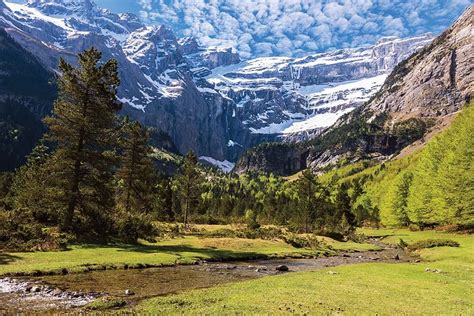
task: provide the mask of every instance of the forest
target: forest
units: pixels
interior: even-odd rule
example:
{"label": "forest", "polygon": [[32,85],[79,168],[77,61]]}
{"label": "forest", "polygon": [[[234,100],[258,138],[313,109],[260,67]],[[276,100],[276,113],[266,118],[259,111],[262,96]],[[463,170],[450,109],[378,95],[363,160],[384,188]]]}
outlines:
{"label": "forest", "polygon": [[139,239],[151,239],[160,234],[157,222],[180,223],[184,232],[190,223],[209,224],[241,223],[246,225],[248,231],[258,231],[262,225],[278,225],[298,233],[312,233],[341,240],[355,239],[355,228],[363,226],[408,226],[418,229],[437,226],[472,227],[474,198],[473,185],[473,125],[474,113],[472,104],[466,107],[448,130],[430,140],[426,147],[404,158],[379,164],[367,161],[350,164],[324,174],[315,174],[309,169],[289,178],[256,172],[239,175],[233,173],[227,174],[201,165],[193,151],[179,159],[179,170],[174,176],[167,176],[159,172],[153,156],[157,149],[150,144],[151,131],[137,122],[119,116],[121,105],[115,96],[120,82],[117,62],[112,59],[101,63],[102,54],[93,48],[79,55],[79,68],[74,67],[61,59],[59,67],[61,74],[58,78],[59,95],[55,103],[52,115],[43,120],[48,130],[29,156],[26,164],[12,173],[2,173],[0,180],[0,241],[3,249],[30,250],[40,245],[42,249],[60,249],[70,242],[101,242],[116,241],[135,242]]}

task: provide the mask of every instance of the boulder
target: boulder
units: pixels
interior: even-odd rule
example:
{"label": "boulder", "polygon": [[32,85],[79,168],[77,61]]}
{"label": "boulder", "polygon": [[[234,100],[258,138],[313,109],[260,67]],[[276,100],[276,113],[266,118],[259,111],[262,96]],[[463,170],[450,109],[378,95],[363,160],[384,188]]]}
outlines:
{"label": "boulder", "polygon": [[275,270],[277,271],[284,272],[289,271],[289,270],[288,266],[284,265],[280,265],[276,267]]}

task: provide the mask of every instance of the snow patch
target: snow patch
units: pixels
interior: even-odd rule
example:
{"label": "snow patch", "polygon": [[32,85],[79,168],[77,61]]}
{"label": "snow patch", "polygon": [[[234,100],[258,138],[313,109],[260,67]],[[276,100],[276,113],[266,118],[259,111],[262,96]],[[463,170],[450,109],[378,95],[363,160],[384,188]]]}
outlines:
{"label": "snow patch", "polygon": [[235,165],[235,164],[226,160],[223,161],[217,160],[211,157],[205,156],[200,156],[199,159],[205,161],[210,164],[220,169],[224,172],[227,173],[231,172]]}

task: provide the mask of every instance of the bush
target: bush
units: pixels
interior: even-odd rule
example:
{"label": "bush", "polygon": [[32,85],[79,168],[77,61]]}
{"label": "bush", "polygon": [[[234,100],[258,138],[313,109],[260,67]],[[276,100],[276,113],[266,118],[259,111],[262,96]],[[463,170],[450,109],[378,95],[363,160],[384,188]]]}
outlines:
{"label": "bush", "polygon": [[411,251],[428,248],[439,247],[458,247],[460,246],[458,242],[452,240],[444,239],[427,239],[429,240],[424,240],[416,242],[408,246],[408,249]]}
{"label": "bush", "polygon": [[158,236],[158,231],[153,225],[150,217],[144,214],[123,214],[119,218],[115,224],[115,228],[117,236],[121,241],[132,243],[136,242],[139,238],[151,241],[154,241],[154,237]]}
{"label": "bush", "polygon": [[12,211],[4,211],[0,210],[0,250],[19,251],[57,251],[66,250],[67,244],[73,237],[60,232],[57,227],[46,227],[40,223],[34,222],[26,211],[21,209]]}
{"label": "bush", "polygon": [[257,222],[257,217],[256,213],[252,210],[251,209],[247,209],[245,212],[245,218],[247,226],[248,229],[253,230],[259,229],[261,225]]}
{"label": "bush", "polygon": [[404,249],[408,247],[408,244],[402,239],[400,239],[398,245],[400,248]]}

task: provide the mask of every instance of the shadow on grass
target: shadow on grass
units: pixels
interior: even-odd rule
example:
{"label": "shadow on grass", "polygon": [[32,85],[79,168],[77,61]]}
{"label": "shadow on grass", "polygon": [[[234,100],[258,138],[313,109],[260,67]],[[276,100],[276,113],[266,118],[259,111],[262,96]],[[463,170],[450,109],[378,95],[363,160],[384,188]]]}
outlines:
{"label": "shadow on grass", "polygon": [[220,249],[205,247],[196,247],[188,244],[178,245],[161,245],[120,244],[116,245],[83,245],[84,248],[118,248],[118,251],[144,253],[158,253],[182,256],[186,253],[193,253],[197,257],[208,257],[217,259],[222,258],[253,258],[264,257],[264,255],[256,252],[240,252],[224,249]]}
{"label": "shadow on grass", "polygon": [[21,259],[21,257],[9,254],[4,253],[0,253],[0,265],[5,265],[13,262],[17,260]]}

